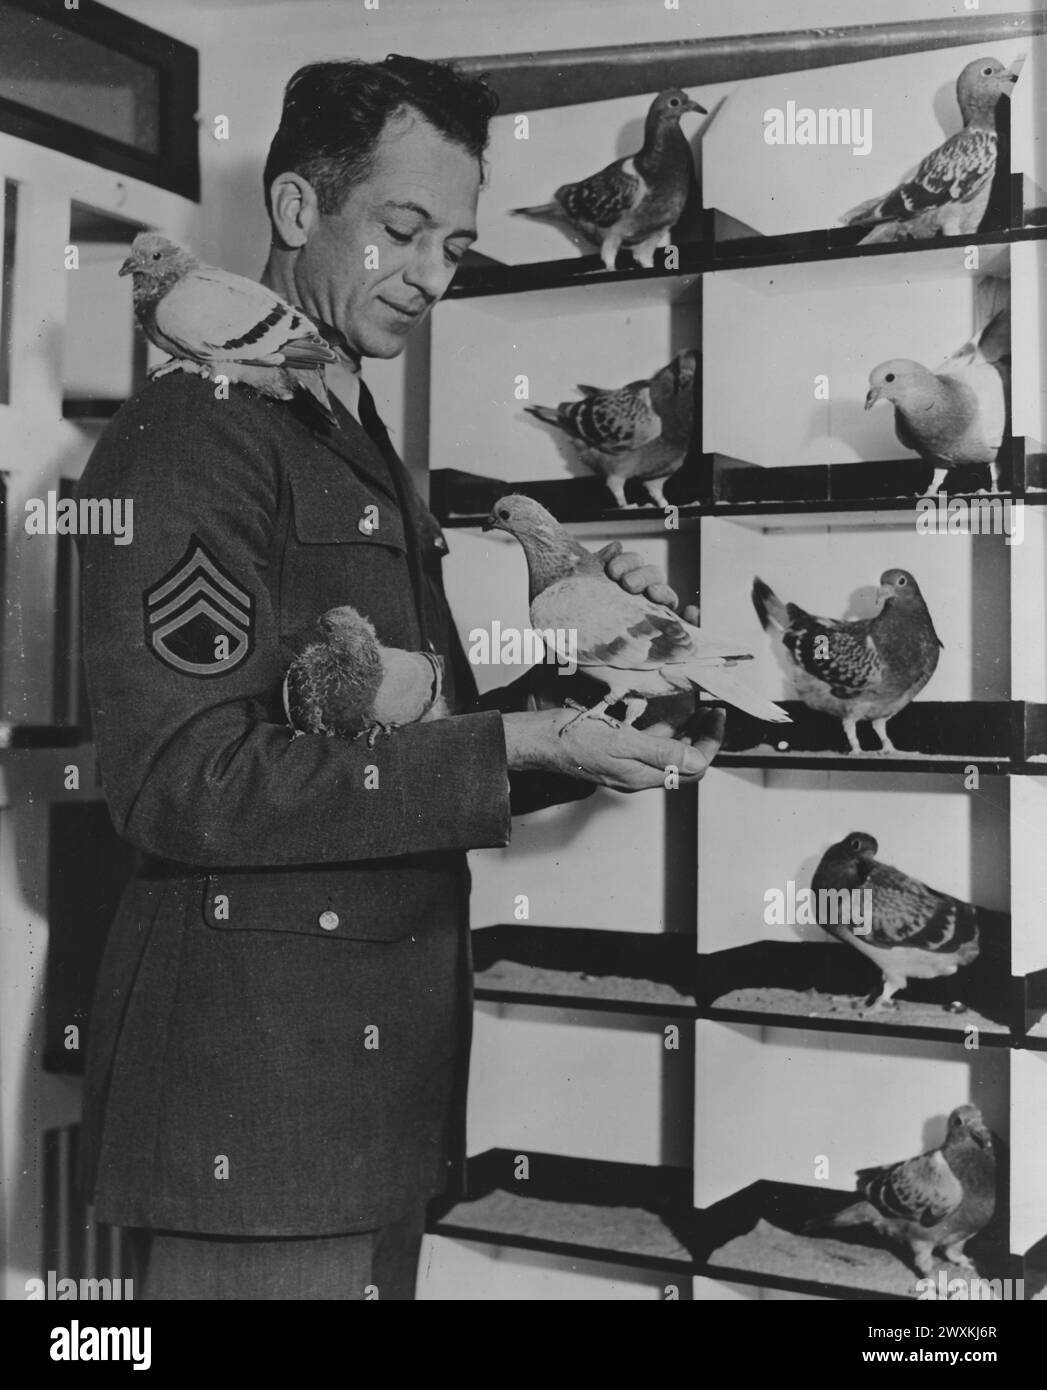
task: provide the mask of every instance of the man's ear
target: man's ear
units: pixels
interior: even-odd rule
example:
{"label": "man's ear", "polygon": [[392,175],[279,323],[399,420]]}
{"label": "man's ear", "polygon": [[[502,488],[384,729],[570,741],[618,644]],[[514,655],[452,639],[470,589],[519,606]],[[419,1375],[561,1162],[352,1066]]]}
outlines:
{"label": "man's ear", "polygon": [[286,172],[279,175],[273,180],[270,190],[270,215],[275,236],[287,249],[299,249],[305,244],[320,214],[316,193],[309,181],[296,172]]}

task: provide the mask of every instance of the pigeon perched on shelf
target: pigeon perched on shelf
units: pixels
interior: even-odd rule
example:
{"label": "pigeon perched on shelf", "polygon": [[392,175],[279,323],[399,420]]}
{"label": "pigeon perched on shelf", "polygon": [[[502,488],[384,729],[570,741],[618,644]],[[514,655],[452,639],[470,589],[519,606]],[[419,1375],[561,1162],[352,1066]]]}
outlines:
{"label": "pigeon perched on shelf", "polygon": [[652,269],[654,250],[670,245],[670,233],[682,215],[695,177],[691,149],[678,126],[685,111],[707,114],[705,109],[680,89],[672,88],[657,94],[646,116],[643,147],[636,154],[616,160],[584,180],[560,186],[548,204],[512,209],[512,213],[545,221],[566,222],[598,247],[606,270],[613,272],[620,247],[629,247],[639,265]]}
{"label": "pigeon perched on shelf", "polygon": [[1002,94],[1010,94],[1017,77],[994,58],[979,58],[967,64],[958,77],[956,92],[964,127],[924,158],[913,175],[886,194],[859,204],[840,219],[846,225],[873,226],[861,244],[972,234],[978,230],[986,211],[995,172],[997,156],[996,107]]}
{"label": "pigeon perched on shelf", "polygon": [[379,641],[372,623],[348,605],[327,610],[317,622],[317,639],[306,645],[291,664],[283,684],[283,703],[289,724],[298,732],[356,739],[365,733],[372,748],[378,735],[426,718],[436,718],[447,712],[442,695],[442,662],[437,654],[384,647]]}
{"label": "pigeon perched on shelf", "polygon": [[910,359],[893,359],[877,365],[871,373],[865,407],[866,411],[883,399],[895,406],[895,432],[900,443],[934,466],[935,471],[926,495],[936,494],[950,469],[967,465],[988,465],[992,490],[999,490],[997,458],[1009,427],[1010,310],[1005,306],[974,336],[934,371]]}
{"label": "pigeon perched on shelf", "polygon": [[878,843],[873,836],[857,830],[829,848],[823,856],[811,881],[814,893],[869,891],[870,920],[850,924],[820,920],[823,929],[873,961],[883,975],[883,987],[873,1006],[890,1005],[897,990],[906,988],[911,979],[928,979],[952,975],[978,958],[980,951],[977,909],[969,904],[933,889],[892,866],[877,861]]}
{"label": "pigeon perched on shelf", "polygon": [[558,407],[525,406],[532,415],[564,431],[577,446],[580,459],[603,479],[621,509],[633,506],[625,500],[625,482],[632,477],[641,481],[655,506],[667,507],[663,485],[682,466],[694,429],[694,380],[698,362],[698,351],[687,349],[648,380],[637,380],[615,391],[580,385],[582,400],[561,403]]}
{"label": "pigeon perched on shelf", "polygon": [[229,382],[247,385],[268,396],[289,401],[299,389],[306,392],[330,421],[337,424],[327,393],[323,368],[339,359],[305,314],[259,283],[200,262],[191,252],[153,231],[137,234],[118,275],[132,275],[134,314],[146,338],[173,358],[150,373],[155,379],[174,371],[190,372],[210,378],[223,374]]}
{"label": "pigeon perched on shelf", "polygon": [[763,628],[776,638],[782,663],[795,686],[797,697],[811,708],[841,718],[852,754],[862,752],[855,727],[860,720],[870,720],[881,741],[881,752],[896,752],[886,732],[886,722],[911,702],[930,679],[937,666],[941,645],[916,580],[904,569],[889,569],[881,575],[878,595],[883,605],[873,618],[850,621],[814,617],[794,603],[784,604],[763,580],[755,578],[751,596]]}
{"label": "pigeon perched on shelf", "polygon": [[951,1112],[943,1146],[904,1161],[858,1171],[856,1187],[864,1199],[830,1217],[814,1220],[806,1228],[811,1234],[867,1226],[893,1243],[907,1247],[916,1270],[924,1277],[934,1276],[934,1252],[940,1248],[947,1262],[972,1271],[976,1266],[964,1252],[965,1243],[984,1228],[994,1216],[996,1172],[993,1139],[977,1107],[964,1104]]}
{"label": "pigeon perched on shelf", "polygon": [[578,650],[555,651],[563,662],[573,658],[579,669],[608,688],[608,693],[590,709],[581,709],[577,717],[605,717],[607,706],[625,701],[625,724],[633,724],[654,697],[702,688],[764,721],[788,722],[788,716],[777,706],[746,687],[729,668],[754,656],[738,644],[715,639],[679,618],[670,608],[626,591],[606,575],[603,562],[574,539],[539,502],[515,493],[497,501],[483,528],[505,530],[520,542],[528,563],[530,616],[533,628],[564,643],[569,633]]}

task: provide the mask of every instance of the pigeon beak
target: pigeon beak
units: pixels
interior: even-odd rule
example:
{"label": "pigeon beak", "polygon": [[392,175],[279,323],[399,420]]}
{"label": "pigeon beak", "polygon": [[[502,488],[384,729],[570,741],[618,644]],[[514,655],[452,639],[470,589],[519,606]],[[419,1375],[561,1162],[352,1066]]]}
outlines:
{"label": "pigeon beak", "polygon": [[482,526],[482,530],[486,533],[493,529],[499,529],[501,525],[493,513],[484,519]]}
{"label": "pigeon beak", "polygon": [[701,114],[708,114],[707,110],[697,102],[690,98],[686,98],[684,105],[684,109],[690,111]]}
{"label": "pigeon beak", "polygon": [[894,592],[891,587],[884,585],[878,585],[876,596],[881,602],[885,602],[894,596]]}
{"label": "pigeon beak", "polygon": [[137,262],[133,256],[128,256],[121,265],[118,271],[118,276],[122,277],[133,273],[137,266]]}
{"label": "pigeon beak", "polygon": [[1010,87],[1017,83],[1018,79],[1018,74],[1009,72],[1004,72],[999,75],[998,81],[1000,82],[1002,90],[1007,93]]}
{"label": "pigeon beak", "polygon": [[872,408],[881,398],[879,388],[871,388],[867,394],[865,401],[864,408],[866,411]]}

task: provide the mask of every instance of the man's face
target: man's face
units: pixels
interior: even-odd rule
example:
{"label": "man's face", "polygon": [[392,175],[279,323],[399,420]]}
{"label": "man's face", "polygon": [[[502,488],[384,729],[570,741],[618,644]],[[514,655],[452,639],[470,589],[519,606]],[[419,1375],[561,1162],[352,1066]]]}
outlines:
{"label": "man's face", "polygon": [[414,112],[406,112],[388,121],[377,146],[371,174],[351,189],[338,213],[320,215],[295,263],[294,280],[302,307],[341,331],[353,351],[361,355],[391,359],[403,351],[406,337],[447,289],[462,255],[475,238],[475,215],[480,182],[479,162],[460,146],[450,141]]}

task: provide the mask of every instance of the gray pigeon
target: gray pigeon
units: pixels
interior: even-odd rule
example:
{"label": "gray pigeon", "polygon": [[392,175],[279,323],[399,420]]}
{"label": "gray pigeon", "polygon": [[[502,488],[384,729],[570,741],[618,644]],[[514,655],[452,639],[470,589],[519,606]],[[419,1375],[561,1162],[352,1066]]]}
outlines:
{"label": "gray pigeon", "polygon": [[287,401],[304,390],[331,423],[337,423],[325,385],[323,368],[338,359],[307,315],[259,283],[203,263],[190,252],[156,232],[138,233],[118,274],[132,276],[133,310],[144,335],[172,359],[150,372],[154,379],[175,371],[193,373],[210,379],[223,374],[229,382],[247,385],[268,396]]}
{"label": "gray pigeon", "polygon": [[970,234],[978,230],[987,209],[996,166],[998,144],[994,113],[1001,94],[1009,94],[1017,78],[994,58],[979,58],[967,64],[957,80],[957,98],[964,126],[923,160],[913,175],[886,194],[864,202],[847,212],[840,221],[850,225],[869,225],[873,228],[863,239],[863,244]]}
{"label": "gray pigeon", "polygon": [[936,493],[950,468],[967,465],[988,465],[993,491],[999,486],[997,459],[1009,426],[1010,311],[1005,306],[969,341],[934,371],[910,359],[893,359],[877,365],[871,373],[865,409],[884,399],[895,407],[895,429],[899,442],[936,468],[927,494]]}
{"label": "gray pigeon", "polygon": [[878,843],[873,836],[856,830],[828,849],[822,858],[811,881],[814,893],[868,891],[871,895],[871,921],[862,921],[858,932],[850,923],[819,921],[827,932],[869,958],[883,973],[883,987],[874,1005],[889,1005],[896,991],[906,988],[910,980],[950,976],[977,959],[980,952],[977,910],[972,905],[937,891],[893,867],[877,861]]}
{"label": "gray pigeon", "polygon": [[370,621],[347,605],[328,610],[317,622],[317,640],[307,643],[291,664],[284,681],[283,700],[288,722],[298,732],[356,739],[365,733],[371,747],[378,735],[427,717],[434,718],[446,712],[442,695],[442,662],[435,653],[411,652],[382,646]]}
{"label": "gray pigeon", "polygon": [[977,1107],[964,1104],[951,1112],[943,1145],[927,1153],[892,1164],[857,1171],[857,1189],[865,1198],[831,1217],[810,1222],[807,1229],[813,1233],[868,1226],[887,1239],[908,1249],[915,1269],[924,1277],[934,1277],[934,1251],[941,1249],[947,1261],[973,1271],[976,1266],[964,1252],[965,1243],[984,1228],[994,1216],[996,1172],[993,1139]]}
{"label": "gray pigeon", "polygon": [[667,507],[663,489],[665,481],[682,467],[694,429],[694,382],[699,356],[693,348],[683,351],[650,379],[636,381],[614,391],[587,386],[578,387],[584,394],[581,400],[561,403],[558,407],[530,406],[525,408],[539,419],[564,431],[577,446],[580,459],[603,479],[621,509],[632,506],[625,501],[625,482],[632,477],[641,481],[656,507]]}
{"label": "gray pigeon", "polygon": [[784,604],[758,576],[753,582],[752,599],[763,628],[776,638],[783,665],[794,684],[798,698],[813,709],[840,717],[852,752],[862,752],[855,728],[859,720],[870,720],[881,741],[881,752],[897,752],[886,733],[886,722],[908,705],[929,681],[937,666],[941,645],[915,578],[905,570],[891,569],[881,574],[879,592],[883,605],[872,619],[845,621],[815,617],[793,603]]}
{"label": "gray pigeon", "polygon": [[529,497],[513,494],[497,500],[483,528],[504,530],[521,542],[528,564],[530,617],[534,629],[554,641],[572,637],[577,650],[556,654],[575,660],[580,671],[607,687],[607,695],[578,717],[606,718],[607,706],[625,701],[625,724],[631,724],[642,715],[650,698],[703,689],[764,721],[789,722],[788,714],[740,681],[732,668],[754,655],[736,643],[714,638],[677,616],[673,610],[642,595],[629,593],[607,576],[603,561],[580,544],[545,508]]}
{"label": "gray pigeon", "polygon": [[678,125],[684,112],[706,113],[705,108],[675,87],[658,93],[646,116],[643,148],[635,154],[615,161],[586,179],[560,186],[548,204],[513,209],[512,213],[545,221],[566,222],[598,247],[606,270],[614,271],[620,247],[628,247],[641,267],[652,268],[655,249],[669,245],[671,231],[681,217],[695,176],[690,148]]}

